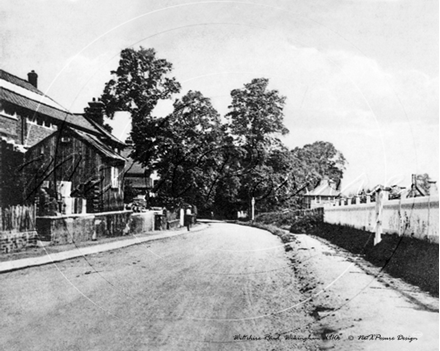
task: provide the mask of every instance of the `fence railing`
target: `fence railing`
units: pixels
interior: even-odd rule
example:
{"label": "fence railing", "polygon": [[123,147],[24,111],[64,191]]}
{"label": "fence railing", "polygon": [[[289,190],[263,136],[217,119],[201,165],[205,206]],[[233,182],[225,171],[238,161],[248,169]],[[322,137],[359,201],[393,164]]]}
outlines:
{"label": "fence railing", "polygon": [[17,206],[12,206],[0,208],[0,232],[22,232],[35,231],[36,216],[35,205],[29,205],[28,206],[22,205],[15,205]]}
{"label": "fence railing", "polygon": [[381,192],[381,196],[367,198],[363,203],[358,196],[354,201],[350,199],[339,199],[332,203],[325,204],[323,207],[324,211],[324,221],[333,224],[349,225],[359,229],[375,232],[375,243],[379,242],[381,233],[393,234],[394,233],[405,236],[410,236],[438,243],[439,241],[439,195],[431,196],[394,199],[390,199],[386,192]]}

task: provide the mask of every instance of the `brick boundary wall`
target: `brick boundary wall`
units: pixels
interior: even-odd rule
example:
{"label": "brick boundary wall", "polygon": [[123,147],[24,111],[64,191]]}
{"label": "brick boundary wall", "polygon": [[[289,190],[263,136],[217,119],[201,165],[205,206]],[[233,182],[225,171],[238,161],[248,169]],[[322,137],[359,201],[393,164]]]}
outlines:
{"label": "brick boundary wall", "polygon": [[[387,200],[383,201],[383,209],[381,214],[382,232],[388,234],[395,234],[412,237],[439,244],[439,196],[433,196],[431,197],[422,197]],[[324,206],[324,222],[334,224],[347,225],[359,229],[374,232],[377,220],[376,215],[375,203],[353,204],[348,204],[336,202]]]}
{"label": "brick boundary wall", "polygon": [[2,232],[0,234],[0,252],[3,253],[17,252],[22,250],[28,247],[37,246],[38,235],[36,231],[30,231],[28,232],[14,232],[10,233]]}

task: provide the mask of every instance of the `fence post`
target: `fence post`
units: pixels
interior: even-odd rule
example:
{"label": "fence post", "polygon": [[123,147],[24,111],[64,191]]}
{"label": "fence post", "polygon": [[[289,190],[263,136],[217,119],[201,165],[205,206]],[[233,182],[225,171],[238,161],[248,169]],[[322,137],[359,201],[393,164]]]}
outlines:
{"label": "fence post", "polygon": [[374,245],[378,244],[381,240],[382,230],[382,223],[383,205],[384,193],[380,190],[382,189],[377,189],[379,190],[375,193],[376,201],[375,207],[376,217],[376,223],[375,230]]}

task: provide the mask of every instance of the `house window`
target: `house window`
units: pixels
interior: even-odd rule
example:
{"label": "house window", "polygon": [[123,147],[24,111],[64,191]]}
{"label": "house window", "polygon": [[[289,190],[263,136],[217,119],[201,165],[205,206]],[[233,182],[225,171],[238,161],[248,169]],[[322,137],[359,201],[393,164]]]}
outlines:
{"label": "house window", "polygon": [[29,116],[27,120],[29,124],[31,124],[36,125],[37,123],[36,118],[35,116],[31,116],[30,118]]}
{"label": "house window", "polygon": [[115,167],[111,167],[111,184],[112,188],[117,188],[119,187],[118,176],[118,169]]}
{"label": "house window", "polygon": [[17,120],[17,115],[16,113],[11,111],[7,111],[6,109],[0,109],[0,114],[1,116],[16,120]]}

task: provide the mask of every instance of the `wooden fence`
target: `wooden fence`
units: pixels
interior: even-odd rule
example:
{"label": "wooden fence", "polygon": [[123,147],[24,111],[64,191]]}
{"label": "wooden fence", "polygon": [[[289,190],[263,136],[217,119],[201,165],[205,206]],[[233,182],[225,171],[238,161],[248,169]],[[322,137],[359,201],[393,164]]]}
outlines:
{"label": "wooden fence", "polygon": [[15,205],[17,206],[12,206],[0,208],[0,232],[8,232],[12,233],[25,232],[35,231],[36,219],[36,215],[35,206],[33,205],[23,206],[25,205]]}

